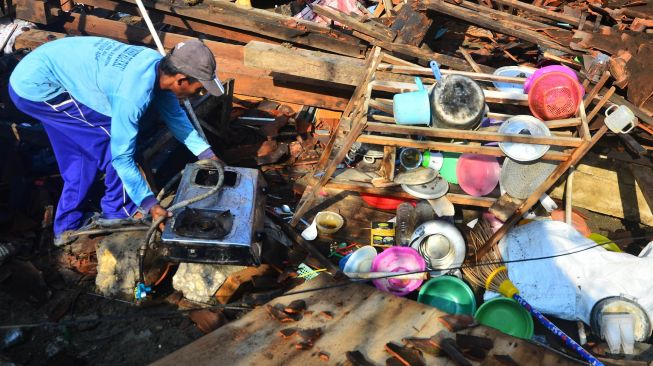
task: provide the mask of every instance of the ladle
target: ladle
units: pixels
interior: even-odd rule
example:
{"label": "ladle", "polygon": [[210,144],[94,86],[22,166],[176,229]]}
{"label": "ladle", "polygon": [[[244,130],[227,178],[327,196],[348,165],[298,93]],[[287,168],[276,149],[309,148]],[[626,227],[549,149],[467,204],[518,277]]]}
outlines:
{"label": "ladle", "polygon": [[318,235],[317,224],[317,220],[314,218],[313,222],[307,228],[302,231],[301,236],[306,240],[311,241],[316,239]]}

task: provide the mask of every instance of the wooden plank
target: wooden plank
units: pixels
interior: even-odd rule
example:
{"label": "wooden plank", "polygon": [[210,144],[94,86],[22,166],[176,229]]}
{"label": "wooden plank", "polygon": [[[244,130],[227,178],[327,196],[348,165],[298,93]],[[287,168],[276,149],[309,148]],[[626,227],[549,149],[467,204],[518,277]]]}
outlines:
{"label": "wooden plank", "polygon": [[375,132],[382,132],[388,134],[400,134],[439,138],[481,141],[489,141],[512,142],[576,147],[582,145],[582,140],[574,137],[553,137],[522,135],[511,135],[489,132],[437,128],[401,125],[390,125],[382,123],[372,122],[368,122],[366,131]]}
{"label": "wooden plank", "polygon": [[[420,141],[407,138],[402,138],[371,135],[362,135],[356,140],[360,142],[366,143],[399,147],[410,147],[427,150],[425,149],[444,151],[481,154],[500,157],[504,155],[499,147],[487,146],[477,146],[438,142],[432,141]],[[543,160],[562,161],[569,159],[570,154],[561,152],[549,151],[542,157]]]}
{"label": "wooden plank", "polygon": [[441,54],[425,50],[415,46],[381,41],[374,41],[373,45],[378,46],[387,51],[394,52],[410,57],[416,58],[423,62],[429,62],[434,59],[438,64],[458,70],[469,71],[473,71],[473,69],[462,59],[443,54]]}
{"label": "wooden plank", "polygon": [[338,22],[352,29],[380,40],[391,42],[395,39],[397,33],[384,25],[375,21],[368,21],[364,23],[355,17],[344,13],[336,9],[330,7],[317,4],[312,4],[311,7],[314,12],[321,16]]}
{"label": "wooden plank", "polygon": [[275,72],[307,78],[354,86],[360,84],[366,61],[354,58],[285,46],[254,41],[247,44],[244,48],[244,62],[246,66],[259,68]]}
{"label": "wooden plank", "polygon": [[[280,40],[271,37],[267,37],[255,32],[247,31],[213,23],[208,23],[178,16],[173,14],[169,14],[152,9],[149,9],[149,15],[154,23],[164,23],[186,30],[205,34],[223,38],[243,43],[247,43],[251,41],[259,41],[278,44]],[[137,16],[141,16],[136,5],[111,0],[84,0],[83,4],[103,9],[112,10]]]}
{"label": "wooden plank", "polygon": [[[344,283],[334,281],[324,274],[295,288],[295,293],[276,298],[269,305],[278,303],[286,305],[295,300],[304,300],[311,315],[306,314],[297,322],[281,323],[271,318],[265,306],[257,308],[238,319],[227,324],[153,363],[154,366],[202,365],[347,365],[346,353],[355,349],[360,352],[374,365],[384,365],[388,355],[384,348],[385,344],[392,342],[400,344],[402,339],[410,337],[429,338],[437,334],[453,337],[438,319],[445,314],[434,307],[379,291],[372,286],[353,283],[346,286],[336,286]],[[503,346],[498,353],[512,355],[523,364],[528,364],[526,356],[545,360],[550,364],[570,366],[578,363],[549,349],[501,333],[495,330],[479,325],[470,330],[476,335],[493,338],[492,333],[502,340],[495,344]],[[288,339],[279,336],[280,330],[292,327],[303,329],[321,328],[322,336],[316,340],[312,350],[299,350],[294,345],[302,340],[298,335]],[[452,365],[451,361],[444,357],[438,357],[424,353],[426,365]],[[329,353],[329,362],[325,363],[319,359],[319,352]],[[528,350],[527,355],[520,350]]]}
{"label": "wooden plank", "polygon": [[[486,102],[491,103],[509,104],[527,106],[528,104],[528,95],[521,93],[514,93],[489,90],[483,90]],[[371,83],[373,90],[394,93],[403,93],[417,90],[417,86],[413,83],[409,83],[390,81],[375,81]],[[424,85],[427,90],[430,85]]]}
{"label": "wooden plank", "polygon": [[[525,84],[526,78],[515,77],[497,76],[497,75],[479,72],[472,72],[443,69],[445,70],[440,70],[442,75],[459,75],[468,77],[475,80],[504,82]],[[426,67],[404,66],[385,64],[381,64],[378,69],[380,71],[386,71],[396,73],[412,75],[422,75],[432,77],[433,73],[431,69]]]}
{"label": "wooden plank", "polygon": [[527,29],[525,25],[509,21],[496,14],[490,9],[482,13],[463,8],[464,7],[449,4],[442,0],[422,0],[421,4],[427,8],[465,21],[472,24],[525,40],[538,45],[563,51],[572,54],[579,53],[550,40],[543,34]]}
{"label": "wooden plank", "polygon": [[[184,6],[170,5],[163,2],[145,3],[146,8],[157,10],[162,12],[213,24],[223,25],[264,35],[269,37],[350,56],[362,58],[366,49],[357,38],[333,30],[321,24],[294,18],[257,8],[245,9],[226,1],[212,1],[207,3],[192,6]],[[135,4],[137,0],[116,0],[125,3]]]}
{"label": "wooden plank", "polygon": [[[625,218],[632,219],[647,225],[653,225],[653,213],[651,209],[653,205],[653,195],[649,192],[652,186],[647,185],[653,176],[651,168],[635,164],[629,164],[588,154],[575,168],[573,182],[573,206],[583,208],[595,212],[623,219]],[[558,182],[550,192],[550,196],[555,199],[565,199],[565,182]]]}
{"label": "wooden plank", "polygon": [[[367,183],[347,181],[333,179],[325,185],[325,188],[342,190],[379,195],[384,196],[411,199],[418,199],[407,193],[400,188],[392,187],[379,188]],[[487,197],[475,197],[462,194],[449,193],[445,196],[454,204],[469,206],[489,208],[496,200],[495,198]]]}
{"label": "wooden plank", "polygon": [[426,15],[424,12],[415,11],[413,7],[417,0],[410,0],[405,4],[408,6],[402,6],[399,10],[390,28],[397,32],[396,43],[405,44],[419,47],[422,43],[434,20]]}
{"label": "wooden plank", "polygon": [[548,19],[554,20],[558,22],[567,23],[571,25],[576,27],[579,25],[580,19],[578,18],[549,10],[547,10],[531,4],[517,0],[492,0],[497,3],[510,6]]}

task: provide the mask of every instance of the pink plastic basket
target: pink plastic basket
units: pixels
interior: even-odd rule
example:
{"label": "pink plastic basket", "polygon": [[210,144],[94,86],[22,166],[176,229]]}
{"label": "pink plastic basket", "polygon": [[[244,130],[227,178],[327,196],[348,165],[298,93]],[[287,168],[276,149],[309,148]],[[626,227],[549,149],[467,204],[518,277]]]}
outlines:
{"label": "pink plastic basket", "polygon": [[568,118],[573,116],[578,110],[583,94],[580,84],[566,73],[562,72],[549,72],[542,75],[533,81],[528,94],[528,99],[529,107],[533,115],[542,120],[552,120]]}

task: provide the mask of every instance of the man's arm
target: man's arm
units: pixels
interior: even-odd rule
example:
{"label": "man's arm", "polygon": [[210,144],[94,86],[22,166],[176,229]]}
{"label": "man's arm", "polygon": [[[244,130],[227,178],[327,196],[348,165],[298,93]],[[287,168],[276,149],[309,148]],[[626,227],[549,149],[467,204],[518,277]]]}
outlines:
{"label": "man's arm", "polygon": [[167,211],[161,207],[143,177],[134,159],[138,129],[138,123],[144,112],[143,108],[123,99],[115,100],[111,110],[116,111],[112,117],[111,130],[111,146],[112,162],[113,166],[121,180],[130,198],[145,211],[151,213],[153,220],[160,216],[168,215]]}
{"label": "man's arm", "polygon": [[181,107],[177,98],[171,91],[157,91],[153,101],[162,118],[174,136],[188,148],[199,159],[217,159],[207,142],[202,139],[192,125],[186,113]]}

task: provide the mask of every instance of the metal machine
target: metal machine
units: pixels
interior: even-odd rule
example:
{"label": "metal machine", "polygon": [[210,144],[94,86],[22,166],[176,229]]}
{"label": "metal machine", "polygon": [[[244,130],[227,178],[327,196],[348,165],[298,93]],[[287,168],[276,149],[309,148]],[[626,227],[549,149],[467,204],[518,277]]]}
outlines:
{"label": "metal machine", "polygon": [[[261,259],[262,237],[265,213],[265,196],[266,184],[258,170],[245,168],[225,167],[224,184],[218,192],[204,199],[174,211],[162,234],[161,254],[170,261],[241,265],[260,265]],[[173,204],[198,196],[212,189],[218,180],[218,172],[194,163],[185,167]]]}

